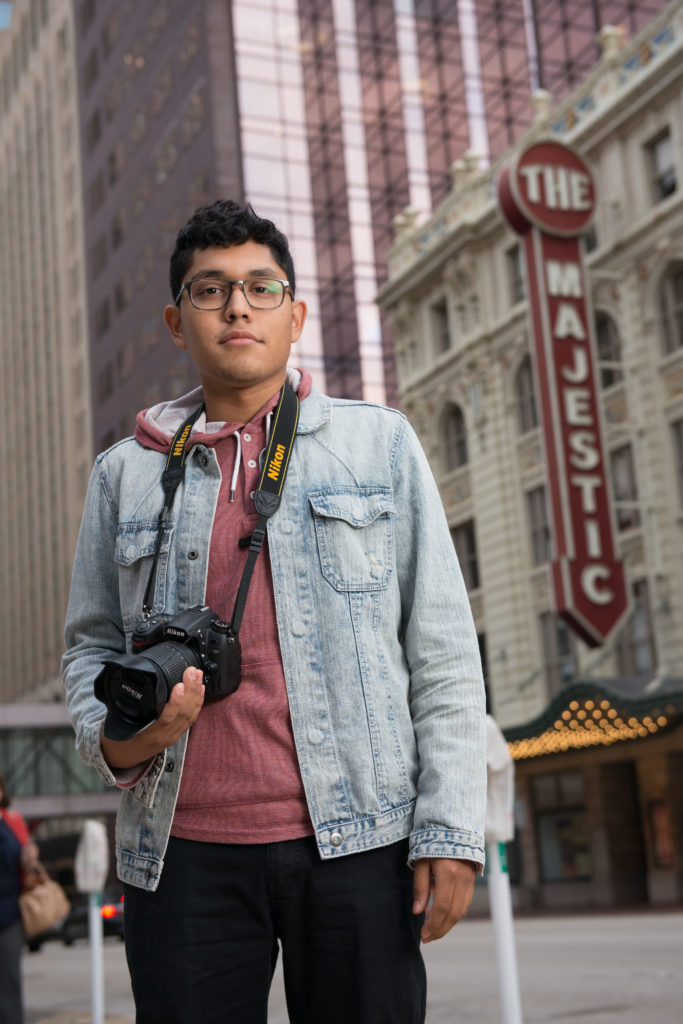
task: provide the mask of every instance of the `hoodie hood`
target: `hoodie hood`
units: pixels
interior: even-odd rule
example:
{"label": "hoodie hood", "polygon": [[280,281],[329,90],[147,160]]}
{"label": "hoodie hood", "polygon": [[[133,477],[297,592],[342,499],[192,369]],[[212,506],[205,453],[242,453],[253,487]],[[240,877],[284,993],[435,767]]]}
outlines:
{"label": "hoodie hood", "polygon": [[[171,442],[178,428],[203,401],[203,392],[200,386],[176,399],[158,404],[138,413],[136,421],[135,439],[144,447],[164,453],[169,452]],[[207,421],[204,410],[194,425],[187,444],[188,450],[198,443],[211,448],[219,441],[241,429],[244,424]],[[302,402],[312,389],[312,379],[308,371],[288,368],[287,379]],[[274,408],[277,402],[276,395],[252,417],[252,421],[258,421]]]}

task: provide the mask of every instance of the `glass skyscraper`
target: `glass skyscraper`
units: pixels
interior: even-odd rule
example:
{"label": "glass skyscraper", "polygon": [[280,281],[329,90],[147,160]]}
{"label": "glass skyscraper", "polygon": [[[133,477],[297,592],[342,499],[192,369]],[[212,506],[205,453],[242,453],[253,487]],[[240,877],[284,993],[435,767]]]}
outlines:
{"label": "glass skyscraper", "polygon": [[659,0],[258,0],[207,0],[191,4],[170,0],[144,4],[79,0],[77,20],[89,284],[95,449],[130,431],[135,409],[185,389],[193,379],[191,368],[165,338],[160,310],[169,299],[165,268],[177,227],[199,203],[222,195],[250,200],[259,214],[272,217],[289,234],[301,295],[310,305],[309,321],[293,361],[311,370],[317,383],[336,395],[394,402],[396,389],[392,340],[373,299],[385,276],[385,255],[393,239],[392,222],[407,206],[425,212],[450,189],[452,164],[473,150],[484,164],[503,152],[531,121],[531,93],[543,87],[559,98],[598,61],[597,32],[613,23],[631,35],[664,6]]}

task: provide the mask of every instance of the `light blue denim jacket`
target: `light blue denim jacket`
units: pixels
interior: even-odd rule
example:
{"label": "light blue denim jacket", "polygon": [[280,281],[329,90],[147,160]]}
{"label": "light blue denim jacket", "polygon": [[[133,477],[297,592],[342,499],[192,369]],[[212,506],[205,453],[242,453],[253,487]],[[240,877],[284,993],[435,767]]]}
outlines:
{"label": "light blue denim jacket", "polygon": [[[268,536],[280,645],[299,764],[320,856],[331,858],[385,845],[410,835],[410,861],[437,855],[483,862],[486,771],[484,691],[478,646],[467,596],[436,486],[417,438],[401,413],[359,401],[333,400],[314,389],[302,403],[298,431],[280,509],[269,522]],[[79,753],[109,785],[117,782],[103,758],[99,741],[105,708],[93,696],[93,682],[106,655],[124,649],[140,616],[162,502],[160,479],[166,457],[127,438],[98,457],[90,481],[76,555],[65,633],[64,680]],[[152,613],[170,615],[204,601],[209,543],[221,476],[214,451],[197,444],[191,449],[161,548]],[[156,758],[152,768],[136,787],[123,792],[117,820],[117,860],[120,879],[152,891],[158,884],[175,807],[188,735]],[[188,410],[199,403],[200,391],[188,396]]]}

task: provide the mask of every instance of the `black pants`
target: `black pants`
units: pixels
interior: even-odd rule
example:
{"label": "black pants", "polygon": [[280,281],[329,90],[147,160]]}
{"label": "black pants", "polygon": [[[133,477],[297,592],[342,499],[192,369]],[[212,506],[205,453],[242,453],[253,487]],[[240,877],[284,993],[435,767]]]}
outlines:
{"label": "black pants", "polygon": [[422,1024],[425,1018],[426,978],[418,937],[423,918],[412,916],[412,873],[406,866],[407,842],[330,861],[321,861],[312,838],[271,844],[230,846],[170,839],[158,891],[151,893],[125,886],[126,951],[137,1009],[136,1024],[263,1024],[267,1019],[268,993],[281,942],[288,1011],[292,1024]]}

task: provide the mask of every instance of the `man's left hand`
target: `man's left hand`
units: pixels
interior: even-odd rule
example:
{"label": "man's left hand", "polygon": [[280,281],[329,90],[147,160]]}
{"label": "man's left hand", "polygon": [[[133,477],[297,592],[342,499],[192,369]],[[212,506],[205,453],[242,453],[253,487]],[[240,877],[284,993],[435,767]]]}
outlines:
{"label": "man's left hand", "polygon": [[[415,863],[413,886],[413,913],[417,914],[425,912],[426,916],[421,935],[424,943],[443,937],[467,913],[473,897],[477,866],[474,862],[445,858],[420,859]],[[433,898],[432,905],[428,906],[431,894]]]}

